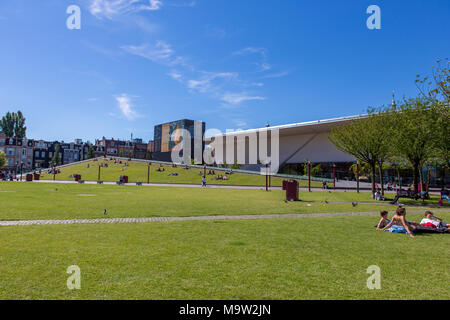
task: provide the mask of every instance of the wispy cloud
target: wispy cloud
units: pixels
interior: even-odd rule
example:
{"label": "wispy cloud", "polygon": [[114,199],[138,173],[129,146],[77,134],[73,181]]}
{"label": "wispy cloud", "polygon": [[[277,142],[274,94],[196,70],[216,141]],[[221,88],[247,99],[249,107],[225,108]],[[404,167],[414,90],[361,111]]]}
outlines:
{"label": "wispy cloud", "polygon": [[[161,40],[153,44],[146,43],[138,46],[129,45],[120,47],[126,52],[146,59],[153,62],[170,67],[167,75],[187,88],[191,93],[204,94],[221,102],[223,108],[236,108],[245,102],[266,100],[267,98],[257,94],[248,93],[246,88],[259,88],[265,85],[261,82],[248,81],[242,80],[238,72],[223,71],[215,72],[200,70],[195,67],[192,64],[185,62],[189,60],[184,57],[177,55],[171,45]],[[241,52],[235,54],[239,55],[248,52],[259,52],[265,56],[265,49],[248,47]],[[266,69],[270,68],[266,66]]]}
{"label": "wispy cloud", "polygon": [[259,100],[262,101],[267,99],[267,98],[260,96],[252,96],[245,93],[225,93],[222,97],[222,101],[234,106],[241,104],[242,102],[249,101]]}
{"label": "wispy cloud", "polygon": [[196,79],[191,79],[187,81],[187,87],[191,90],[196,91],[202,93],[208,93],[217,92],[221,85],[216,82],[221,81],[226,81],[231,79],[235,79],[238,77],[238,73],[228,72],[206,72],[202,71],[200,77]]}
{"label": "wispy cloud", "polygon": [[254,63],[257,67],[257,72],[262,72],[267,71],[272,69],[272,67],[268,62],[268,57],[267,50],[266,48],[258,47],[247,47],[245,48],[240,50],[233,53],[233,55],[238,56],[256,54],[260,56],[260,61]]}
{"label": "wispy cloud", "polygon": [[131,121],[139,117],[139,114],[134,110],[134,106],[132,104],[132,99],[129,95],[125,94],[121,94],[121,95],[115,97],[119,109],[121,113],[127,120]]}
{"label": "wispy cloud", "polygon": [[91,0],[89,7],[89,10],[91,14],[100,19],[104,18],[111,19],[119,15],[133,12],[146,11],[152,11],[159,10],[163,4],[161,0],[95,0]]}
{"label": "wispy cloud", "polygon": [[154,62],[162,64],[171,66],[183,63],[184,59],[181,57],[175,56],[174,51],[169,44],[163,41],[158,41],[153,45],[147,43],[139,46],[127,45],[129,46],[122,46],[121,48],[128,53],[139,56]]}
{"label": "wispy cloud", "polygon": [[264,78],[266,79],[271,78],[278,78],[283,77],[289,75],[289,72],[285,71],[277,73],[275,73],[266,75],[261,78]]}

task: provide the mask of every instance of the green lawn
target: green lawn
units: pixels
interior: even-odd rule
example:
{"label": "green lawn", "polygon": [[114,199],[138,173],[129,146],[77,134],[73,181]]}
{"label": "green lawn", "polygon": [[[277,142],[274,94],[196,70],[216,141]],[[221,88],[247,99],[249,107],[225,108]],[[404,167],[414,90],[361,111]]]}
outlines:
{"label": "green lawn", "polygon": [[[94,218],[103,218],[104,208],[108,213],[107,217],[199,216],[218,215],[267,214],[345,212],[358,212],[377,211],[384,209],[393,212],[396,206],[363,204],[353,207],[351,202],[373,202],[368,193],[343,193],[301,192],[300,196],[303,201],[295,202],[285,202],[285,192],[277,191],[226,189],[206,189],[196,188],[99,185],[59,184],[47,183],[19,183],[7,182],[0,184],[0,197],[2,205],[0,212],[0,220],[55,219]],[[324,203],[325,198],[330,202],[334,201],[347,203]],[[424,212],[425,208],[414,208]],[[312,200],[321,202],[306,202]]]}
{"label": "green lawn", "polygon": [[[434,299],[450,299],[448,258],[450,254],[450,235],[419,235],[413,239],[406,235],[377,231],[373,227],[377,220],[375,216],[355,216],[296,219],[280,219],[245,221],[200,221],[140,224],[58,225],[50,226],[0,227],[0,299]],[[81,267],[81,290],[67,290],[67,268],[70,264]],[[366,268],[371,265],[378,265],[381,269],[381,290],[368,290]],[[409,218],[419,219],[422,215],[412,213]],[[450,214],[442,214],[448,219]]]}
{"label": "green lawn", "polygon": [[[74,180],[71,176],[75,174],[80,174],[83,180],[90,181],[98,181],[98,169],[100,163],[108,163],[108,168],[101,168],[101,180],[106,181],[118,181],[120,176],[125,175],[129,176],[129,182],[147,182],[148,170],[146,163],[130,161],[128,168],[124,164],[116,164],[108,159],[100,159],[102,160],[89,162],[91,167],[87,168],[87,163],[77,164],[67,167],[61,168],[61,173],[56,175],[56,180]],[[164,166],[165,172],[157,172],[159,165],[152,164],[150,174],[150,183],[174,183],[201,184],[201,177],[200,173],[204,171],[200,169],[191,169],[187,170],[182,167],[173,168],[170,166]],[[223,181],[222,180],[216,181],[212,175],[207,175],[207,184],[230,185],[258,185],[265,186],[265,176],[236,173],[228,176],[229,180]],[[283,179],[272,177],[272,186],[281,186]],[[46,180],[53,180],[53,175],[43,174],[41,179]],[[311,186],[321,186],[321,182],[312,182]],[[300,186],[307,186],[307,181],[300,181]],[[216,175],[224,175],[224,172],[216,170]],[[172,173],[178,173],[178,176],[168,176]]]}

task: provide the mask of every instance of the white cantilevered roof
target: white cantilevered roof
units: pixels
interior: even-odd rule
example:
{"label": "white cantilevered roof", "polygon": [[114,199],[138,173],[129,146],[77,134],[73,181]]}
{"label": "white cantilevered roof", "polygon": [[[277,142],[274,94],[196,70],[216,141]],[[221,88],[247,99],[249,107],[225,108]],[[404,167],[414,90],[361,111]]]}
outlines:
{"label": "white cantilevered roof", "polygon": [[[298,134],[302,134],[314,132],[321,132],[330,130],[334,126],[339,123],[360,119],[367,117],[367,113],[362,115],[357,115],[335,118],[320,120],[296,123],[262,128],[257,129],[241,130],[222,134],[223,136],[227,136],[234,135],[232,136],[243,135],[258,132],[266,130],[270,131],[275,130],[279,130],[280,136],[285,136]],[[206,139],[208,143],[214,136]]]}

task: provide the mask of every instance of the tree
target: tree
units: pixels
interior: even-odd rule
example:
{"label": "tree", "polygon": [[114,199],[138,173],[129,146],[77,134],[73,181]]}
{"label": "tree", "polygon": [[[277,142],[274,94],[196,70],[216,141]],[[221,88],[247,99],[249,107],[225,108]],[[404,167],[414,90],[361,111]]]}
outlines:
{"label": "tree", "polygon": [[90,146],[88,150],[88,152],[86,158],[89,159],[93,159],[95,156],[94,150],[93,146]]}
{"label": "tree", "polygon": [[435,135],[433,140],[435,147],[435,152],[436,158],[440,160],[445,167],[450,168],[450,132],[448,128],[450,121],[450,107],[442,102],[436,102],[432,107],[432,112],[436,115],[435,130]]}
{"label": "tree", "polygon": [[6,137],[10,138],[14,137],[14,128],[15,124],[14,117],[14,113],[8,112],[7,113],[5,116],[3,116],[0,122],[0,125],[1,129],[6,136]]}
{"label": "tree", "polygon": [[311,175],[315,177],[316,176],[320,175],[322,172],[323,171],[321,166],[322,165],[318,164],[317,165],[311,168]]}
{"label": "tree", "polygon": [[23,116],[22,112],[19,110],[17,114],[15,114],[14,119],[14,137],[16,138],[20,138],[22,139],[26,137],[26,133],[25,120],[26,120]]}
{"label": "tree", "polygon": [[355,157],[359,161],[366,163],[370,166],[372,182],[372,197],[375,193],[375,181],[377,165],[385,161],[389,153],[390,137],[392,136],[384,130],[389,128],[390,122],[385,112],[379,111],[377,112],[373,109],[369,109],[367,117],[355,120],[340,126],[334,127],[329,138],[332,143],[340,150]]}
{"label": "tree", "polygon": [[412,166],[413,171],[414,191],[418,191],[419,179],[423,189],[423,182],[422,171],[419,170],[426,161],[432,157],[434,150],[434,141],[436,134],[436,129],[437,115],[431,107],[431,100],[423,97],[407,99],[398,109],[394,109],[389,113],[393,122],[392,128],[395,139],[391,140],[394,153],[403,158]]}
{"label": "tree", "polygon": [[58,144],[56,144],[55,149],[54,156],[53,154],[52,162],[53,166],[57,166],[61,164],[61,159],[59,154],[60,152],[60,145]]}
{"label": "tree", "polygon": [[21,111],[18,111],[18,114],[9,112],[4,116],[2,118],[0,122],[0,127],[3,132],[7,137],[12,138],[12,137],[17,138],[25,138],[26,134],[25,119]]}
{"label": "tree", "polygon": [[0,168],[3,168],[6,164],[6,156],[4,152],[0,150]]}
{"label": "tree", "polygon": [[436,120],[435,135],[433,141],[435,145],[435,156],[442,162],[444,166],[448,168],[450,163],[449,159],[450,157],[450,136],[448,128],[448,124],[450,121],[450,115],[449,111],[450,107],[450,62],[448,58],[442,60],[440,59],[437,60],[437,66],[433,67],[431,76],[425,76],[417,75],[416,84],[422,98],[431,100],[432,110],[437,116]]}

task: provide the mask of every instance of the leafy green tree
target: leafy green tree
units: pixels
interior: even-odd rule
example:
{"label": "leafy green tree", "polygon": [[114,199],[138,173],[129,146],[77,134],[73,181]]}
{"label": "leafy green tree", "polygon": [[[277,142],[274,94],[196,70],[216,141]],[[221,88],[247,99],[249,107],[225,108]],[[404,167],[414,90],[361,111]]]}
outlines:
{"label": "leafy green tree", "polygon": [[236,162],[232,165],[232,169],[235,170],[237,170],[241,168],[241,165]]}
{"label": "leafy green tree", "polygon": [[13,113],[9,112],[6,112],[8,113],[4,116],[2,118],[0,122],[1,131],[8,137],[10,138],[14,137],[14,130],[15,122],[14,118],[15,118]]}
{"label": "leafy green tree", "polygon": [[95,156],[94,150],[93,146],[90,146],[88,150],[88,152],[86,158],[89,159],[93,159]]}
{"label": "leafy green tree", "polygon": [[2,151],[0,151],[0,168],[3,168],[6,164],[6,156],[4,152]]}
{"label": "leafy green tree", "polygon": [[435,129],[435,135],[433,140],[435,147],[435,153],[436,157],[445,167],[450,168],[450,132],[449,128],[450,118],[450,106],[445,104],[444,102],[437,102],[433,105],[432,110],[436,116]]}
{"label": "leafy green tree", "polygon": [[61,164],[61,159],[59,153],[60,155],[60,145],[56,143],[55,150],[52,160],[52,164],[55,166],[57,166]]}
{"label": "leafy green tree", "polygon": [[15,114],[14,119],[14,134],[15,138],[24,138],[26,137],[26,133],[25,120],[26,120],[23,116],[22,112],[19,110],[17,114]]}
{"label": "leafy green tree", "polygon": [[313,176],[317,176],[323,172],[322,168],[320,164],[317,164],[317,165],[311,168],[311,175]]}
{"label": "leafy green tree", "polygon": [[391,135],[385,131],[389,129],[390,121],[385,112],[379,111],[377,112],[373,109],[369,109],[367,117],[351,121],[351,122],[333,128],[329,139],[338,149],[353,156],[361,162],[366,163],[370,166],[372,185],[372,197],[375,193],[375,181],[377,165],[385,161],[389,153],[390,139]]}
{"label": "leafy green tree", "polygon": [[25,138],[26,134],[25,119],[21,111],[18,111],[18,113],[13,113],[9,112],[4,116],[2,118],[0,122],[0,128],[4,133],[7,137],[12,138],[12,137],[19,138]]}
{"label": "leafy green tree", "polygon": [[152,160],[152,153],[149,151],[147,151],[146,156],[146,160]]}
{"label": "leafy green tree", "polygon": [[435,146],[433,142],[436,136],[436,129],[437,115],[430,106],[431,101],[427,98],[419,97],[405,100],[403,104],[398,108],[389,113],[393,122],[392,128],[393,132],[392,136],[396,138],[392,140],[392,145],[394,153],[408,161],[413,170],[413,182],[415,191],[418,191],[419,180],[423,187],[422,171],[420,169],[425,163],[429,159],[433,156]]}

